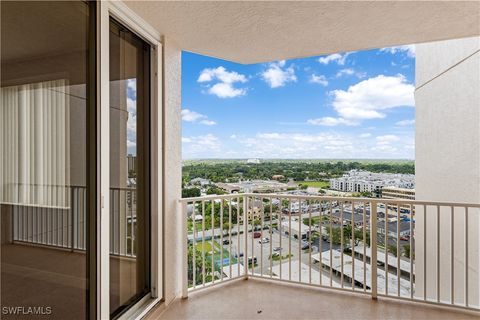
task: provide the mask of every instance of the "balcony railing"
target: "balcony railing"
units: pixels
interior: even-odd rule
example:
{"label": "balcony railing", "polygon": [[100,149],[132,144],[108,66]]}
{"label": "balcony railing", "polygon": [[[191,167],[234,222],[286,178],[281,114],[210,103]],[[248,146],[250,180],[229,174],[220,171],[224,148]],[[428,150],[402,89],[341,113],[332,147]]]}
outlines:
{"label": "balcony railing", "polygon": [[187,297],[189,292],[240,278],[258,278],[356,292],[369,295],[373,298],[380,296],[479,310],[478,283],[469,280],[469,275],[476,273],[473,279],[478,279],[478,271],[472,270],[474,264],[469,264],[469,254],[479,246],[469,242],[469,228],[478,232],[478,228],[469,226],[469,219],[479,219],[480,204],[417,201],[400,199],[381,199],[291,195],[287,194],[230,194],[181,199],[183,218],[183,296]]}
{"label": "balcony railing", "polygon": [[[84,251],[86,247],[86,231],[87,189],[82,186],[62,187],[70,191],[66,201],[67,205],[62,207],[23,205],[12,205],[12,239],[14,243],[23,243],[68,249],[72,251]],[[136,198],[136,188],[110,188],[110,254],[126,257],[135,257],[135,248]]]}

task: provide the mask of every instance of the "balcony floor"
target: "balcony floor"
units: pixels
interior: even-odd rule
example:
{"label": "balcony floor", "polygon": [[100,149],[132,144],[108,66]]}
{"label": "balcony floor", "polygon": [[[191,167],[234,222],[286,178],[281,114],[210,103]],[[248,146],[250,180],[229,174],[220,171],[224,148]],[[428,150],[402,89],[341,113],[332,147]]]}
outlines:
{"label": "balcony floor", "polygon": [[479,319],[477,314],[417,303],[386,299],[373,300],[368,296],[323,289],[305,287],[269,281],[249,279],[248,281],[240,280],[190,294],[188,299],[177,299],[167,308],[158,307],[150,312],[146,319],[246,319],[436,319]]}

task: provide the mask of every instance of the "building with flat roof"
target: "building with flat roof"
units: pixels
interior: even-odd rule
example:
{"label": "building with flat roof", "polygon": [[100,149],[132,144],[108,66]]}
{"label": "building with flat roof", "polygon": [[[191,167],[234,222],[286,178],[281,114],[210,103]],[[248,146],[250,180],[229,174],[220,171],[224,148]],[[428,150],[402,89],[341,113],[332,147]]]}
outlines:
{"label": "building with flat roof", "polygon": [[287,190],[288,186],[287,184],[278,181],[272,180],[247,180],[245,181],[241,181],[233,183],[216,183],[216,186],[228,192],[228,193],[241,192],[252,193],[256,192],[260,193],[265,192],[276,192],[283,191]]}
{"label": "building with flat roof", "polygon": [[375,193],[378,197],[381,193],[383,188],[387,186],[392,186],[402,188],[414,188],[415,184],[415,176],[411,174],[376,173],[359,170],[351,170],[339,178],[333,178],[329,180],[330,184],[330,189],[347,192],[370,192]]}
{"label": "building with flat roof", "polygon": [[388,186],[390,187],[383,187],[381,192],[382,198],[389,199],[402,199],[415,200],[415,189],[403,188],[392,186]]}

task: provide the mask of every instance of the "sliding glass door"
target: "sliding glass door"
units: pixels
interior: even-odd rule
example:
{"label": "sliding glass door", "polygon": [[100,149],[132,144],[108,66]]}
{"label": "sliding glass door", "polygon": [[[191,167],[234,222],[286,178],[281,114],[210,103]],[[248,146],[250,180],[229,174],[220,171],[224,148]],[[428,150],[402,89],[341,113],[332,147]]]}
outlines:
{"label": "sliding glass door", "polygon": [[95,179],[96,149],[95,112],[95,5],[80,1],[62,2],[3,2],[1,4],[1,69],[0,108],[0,183],[1,247],[1,296],[2,318],[34,318],[42,315],[52,319],[85,319],[94,305],[95,285],[91,285],[90,280],[95,279],[95,247],[95,235],[90,232],[95,223],[96,184]]}
{"label": "sliding glass door", "polygon": [[110,141],[110,303],[111,316],[117,315],[150,292],[150,146],[149,138],[150,134],[150,46],[136,35],[112,19],[110,25]]}
{"label": "sliding glass door", "polygon": [[[120,316],[133,305],[151,294],[151,207],[150,76],[151,46],[113,19],[105,19],[110,4],[90,1],[65,1],[13,2],[1,1],[0,155],[1,282],[0,298],[2,318],[34,318],[42,315],[52,319],[94,319]],[[99,37],[106,33],[107,23],[109,28],[109,38]],[[109,76],[103,67],[108,64]],[[107,90],[111,101],[106,102]]]}

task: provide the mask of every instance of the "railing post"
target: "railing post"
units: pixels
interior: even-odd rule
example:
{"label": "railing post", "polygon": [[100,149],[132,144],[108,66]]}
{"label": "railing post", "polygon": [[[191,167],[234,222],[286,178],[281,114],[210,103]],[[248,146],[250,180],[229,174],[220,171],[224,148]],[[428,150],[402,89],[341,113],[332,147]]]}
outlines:
{"label": "railing post", "polygon": [[70,238],[71,244],[70,248],[72,253],[74,250],[74,234],[75,230],[74,221],[74,209],[75,211],[74,205],[75,201],[74,200],[74,187],[70,187],[70,200],[71,218],[71,236]]}
{"label": "railing post", "polygon": [[248,222],[247,218],[248,218],[247,212],[248,208],[248,196],[244,194],[243,199],[243,212],[244,232],[244,254],[243,258],[244,274],[245,279],[248,279],[248,264],[249,266],[248,259]]}
{"label": "railing post", "polygon": [[371,212],[370,217],[370,237],[371,257],[370,261],[372,273],[371,271],[371,295],[372,299],[377,299],[377,202],[370,202],[370,208]]}
{"label": "railing post", "polygon": [[188,242],[187,219],[187,203],[182,201],[181,206],[181,222],[180,220],[182,239],[182,251],[183,255],[182,262],[182,298],[188,298]]}

